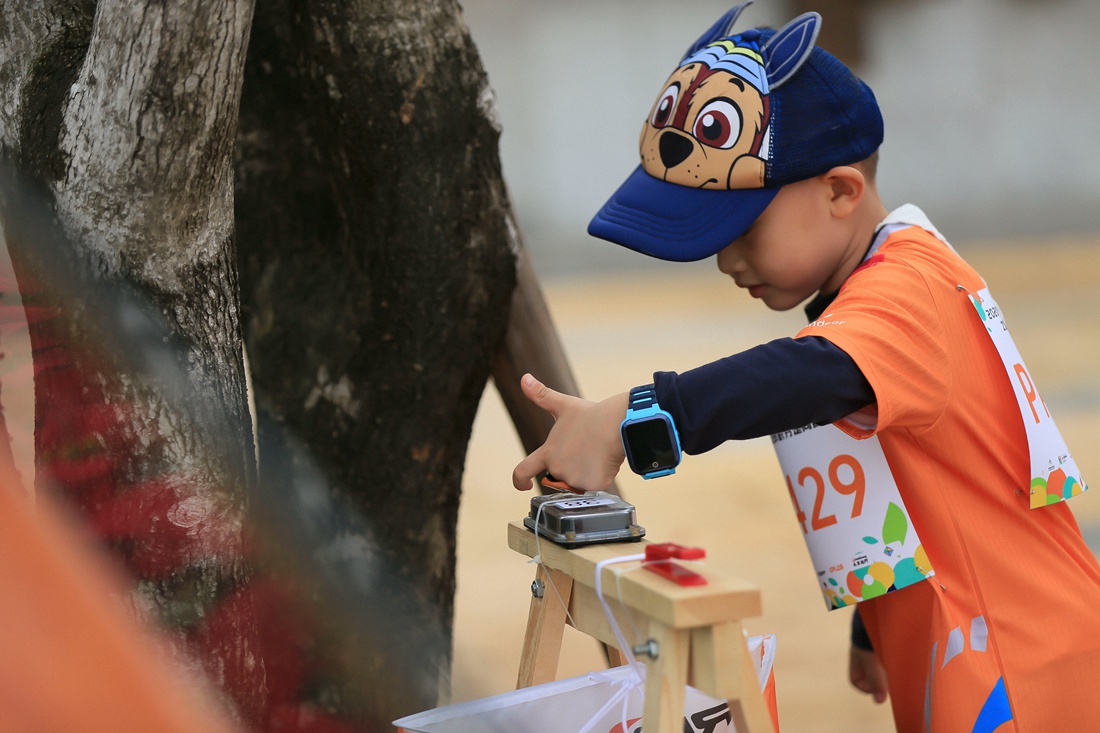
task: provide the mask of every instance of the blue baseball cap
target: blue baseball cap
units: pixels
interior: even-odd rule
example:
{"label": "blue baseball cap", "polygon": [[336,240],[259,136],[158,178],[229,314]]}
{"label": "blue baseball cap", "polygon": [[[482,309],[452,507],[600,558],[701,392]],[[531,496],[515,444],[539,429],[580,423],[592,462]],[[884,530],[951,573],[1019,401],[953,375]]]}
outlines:
{"label": "blue baseball cap", "polygon": [[836,166],[855,163],[870,157],[883,142],[883,121],[872,91],[836,58],[815,45],[821,17],[816,13],[803,14],[779,30],[751,29],[735,34],[731,30],[746,2],[728,11],[691,46],[664,86],[645,123],[640,141],[641,163],[591,220],[588,233],[665,261],[693,261],[712,256],[741,236],[769,205],[783,185],[818,176]]}

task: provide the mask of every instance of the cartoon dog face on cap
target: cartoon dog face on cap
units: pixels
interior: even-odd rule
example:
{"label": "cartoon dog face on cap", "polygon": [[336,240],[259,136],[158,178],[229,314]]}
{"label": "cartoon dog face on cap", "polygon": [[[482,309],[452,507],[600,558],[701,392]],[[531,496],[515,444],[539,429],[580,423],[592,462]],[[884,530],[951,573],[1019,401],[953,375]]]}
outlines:
{"label": "cartoon dog face on cap", "polygon": [[767,83],[761,56],[753,47],[742,45],[736,37],[713,43],[688,58],[669,78],[653,106],[640,138],[642,164],[647,173],[662,180],[687,187],[725,190],[763,187],[766,155],[765,137],[768,120]]}
{"label": "cartoon dog face on cap", "polygon": [[740,14],[750,2],[732,7],[690,47],[676,70],[669,78],[651,110],[640,137],[641,166],[651,176],[680,186],[721,190],[765,187],[768,161],[773,152],[770,137],[770,94],[787,81],[811,55],[821,23],[818,13],[803,13],[768,38],[758,29],[749,29],[734,36],[732,30]]}

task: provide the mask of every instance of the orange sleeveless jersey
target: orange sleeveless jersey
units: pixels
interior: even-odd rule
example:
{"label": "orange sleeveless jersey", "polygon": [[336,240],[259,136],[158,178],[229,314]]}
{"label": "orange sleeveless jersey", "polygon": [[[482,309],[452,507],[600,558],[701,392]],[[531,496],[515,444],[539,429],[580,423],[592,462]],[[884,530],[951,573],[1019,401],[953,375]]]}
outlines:
{"label": "orange sleeveless jersey", "polygon": [[1001,360],[963,287],[976,294],[984,285],[978,274],[931,233],[913,226],[894,232],[871,259],[851,275],[826,313],[799,333],[826,338],[851,355],[872,385],[877,399],[877,422],[842,421],[837,425],[856,438],[877,434],[936,577],[860,604],[859,609],[876,650],[887,670],[894,715],[899,731],[1031,732],[1100,730],[1100,566],[1085,543],[1066,502],[1029,510],[1030,458],[1021,416]]}

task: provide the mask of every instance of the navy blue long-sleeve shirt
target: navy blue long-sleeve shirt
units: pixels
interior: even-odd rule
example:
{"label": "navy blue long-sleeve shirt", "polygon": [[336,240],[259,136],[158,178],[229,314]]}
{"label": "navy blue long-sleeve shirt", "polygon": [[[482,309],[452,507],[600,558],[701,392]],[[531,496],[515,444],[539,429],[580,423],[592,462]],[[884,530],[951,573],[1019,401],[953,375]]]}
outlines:
{"label": "navy blue long-sleeve shirt", "polygon": [[658,372],[653,375],[658,403],[672,415],[679,433],[683,450],[691,455],[705,452],[728,440],[753,438],[814,424],[829,424],[874,402],[874,394],[870,384],[848,354],[825,339],[817,337],[779,339],[682,373]]}
{"label": "navy blue long-sleeve shirt", "polygon": [[[778,339],[683,373],[655,372],[654,379],[657,401],[674,418],[684,452],[695,454],[707,451],[728,440],[759,437],[812,424],[829,424],[873,403],[875,396],[870,384],[848,354],[827,340],[819,337]],[[851,641],[856,647],[871,650],[871,644],[858,612],[852,618]],[[836,295],[819,295],[805,307],[811,322],[822,314]]]}
{"label": "navy blue long-sleeve shirt", "polygon": [[[658,403],[673,416],[685,453],[696,454],[707,451],[728,440],[759,437],[812,424],[829,424],[873,403],[876,397],[870,384],[848,354],[827,340],[819,337],[778,339],[682,373],[654,372],[654,383]],[[836,292],[817,296],[804,307],[809,322],[817,319],[837,296]]]}

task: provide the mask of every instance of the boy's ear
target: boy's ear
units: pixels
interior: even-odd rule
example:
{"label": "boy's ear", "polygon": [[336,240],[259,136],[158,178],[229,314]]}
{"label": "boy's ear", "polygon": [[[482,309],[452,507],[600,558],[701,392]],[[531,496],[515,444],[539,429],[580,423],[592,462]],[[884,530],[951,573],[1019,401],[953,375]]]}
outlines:
{"label": "boy's ear", "polygon": [[866,179],[860,170],[852,166],[838,166],[831,169],[821,176],[822,181],[829,186],[831,206],[835,216],[847,216],[856,208],[862,199],[867,185]]}

